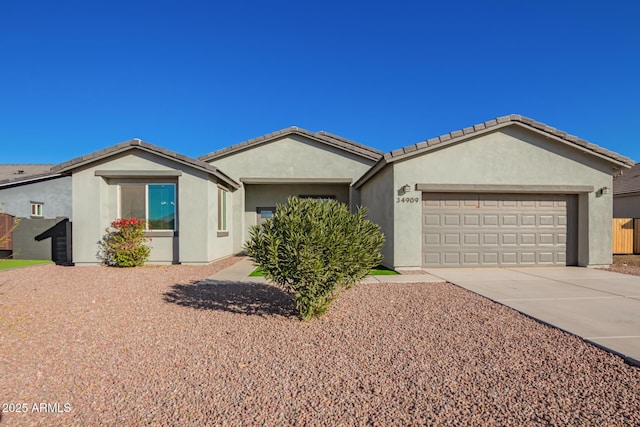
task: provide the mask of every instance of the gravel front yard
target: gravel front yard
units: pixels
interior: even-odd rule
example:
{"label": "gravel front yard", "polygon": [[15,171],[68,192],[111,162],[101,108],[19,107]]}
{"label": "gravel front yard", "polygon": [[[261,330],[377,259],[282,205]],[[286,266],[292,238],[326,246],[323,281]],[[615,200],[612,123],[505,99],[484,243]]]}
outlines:
{"label": "gravel front yard", "polygon": [[305,324],[297,319],[291,299],[276,288],[265,285],[202,285],[195,282],[236,261],[234,257],[207,267],[172,266],[123,269],[100,267],[60,267],[52,265],[0,272],[0,381],[1,425],[132,425],[381,425],[640,425],[640,369],[625,365],[621,359],[565,334],[450,284],[384,284],[358,285],[338,299],[325,317]]}

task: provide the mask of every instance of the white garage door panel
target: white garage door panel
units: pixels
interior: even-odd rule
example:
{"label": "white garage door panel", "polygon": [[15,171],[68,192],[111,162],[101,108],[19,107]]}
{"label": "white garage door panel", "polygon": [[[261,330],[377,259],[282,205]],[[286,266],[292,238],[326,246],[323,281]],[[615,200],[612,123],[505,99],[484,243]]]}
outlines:
{"label": "white garage door panel", "polygon": [[461,194],[423,193],[423,267],[446,266],[497,266],[520,265],[565,265],[567,261],[567,195]]}

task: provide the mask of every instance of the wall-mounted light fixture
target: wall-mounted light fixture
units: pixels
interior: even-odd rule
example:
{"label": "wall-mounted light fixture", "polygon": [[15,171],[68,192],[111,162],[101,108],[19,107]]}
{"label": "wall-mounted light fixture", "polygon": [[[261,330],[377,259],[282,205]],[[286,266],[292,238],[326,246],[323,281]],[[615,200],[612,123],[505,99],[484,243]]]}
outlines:
{"label": "wall-mounted light fixture", "polygon": [[411,188],[409,184],[407,184],[402,187],[402,191],[405,195],[407,193],[411,190]]}
{"label": "wall-mounted light fixture", "polygon": [[611,189],[610,188],[605,186],[605,187],[602,188],[601,191],[602,194],[609,194],[611,193]]}

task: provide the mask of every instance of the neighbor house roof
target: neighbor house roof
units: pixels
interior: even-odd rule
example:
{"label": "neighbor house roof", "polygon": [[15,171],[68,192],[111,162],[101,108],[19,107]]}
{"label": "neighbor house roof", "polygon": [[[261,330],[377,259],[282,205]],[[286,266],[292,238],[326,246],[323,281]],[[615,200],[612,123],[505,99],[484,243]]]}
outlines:
{"label": "neighbor house roof", "polygon": [[61,177],[61,175],[51,171],[52,164],[2,164],[0,167],[0,188],[8,188],[36,182],[44,181]]}
{"label": "neighbor house roof", "polygon": [[3,181],[11,179],[21,179],[32,175],[36,175],[49,172],[53,164],[0,164],[0,181]]}
{"label": "neighbor house roof", "polygon": [[201,156],[199,159],[208,162],[226,156],[291,135],[299,135],[315,141],[359,156],[370,160],[377,161],[383,156],[382,152],[367,146],[327,132],[321,131],[316,133],[294,126],[248,140]]}
{"label": "neighbor house roof", "polygon": [[620,175],[615,176],[613,182],[613,195],[620,195],[636,193],[640,193],[640,163],[638,163],[628,170],[623,171]]}
{"label": "neighbor house roof", "polygon": [[0,188],[6,188],[15,187],[32,183],[37,182],[45,181],[53,179],[60,178],[64,176],[58,173],[52,172],[43,172],[45,173],[34,174],[26,176],[19,175],[20,177],[0,180]]}
{"label": "neighbor house roof", "polygon": [[419,155],[487,133],[492,132],[504,127],[516,125],[553,138],[566,144],[609,161],[621,168],[627,168],[635,164],[632,160],[560,130],[529,118],[516,114],[511,114],[458,130],[386,153],[377,163],[354,184],[357,189],[387,164]]}
{"label": "neighbor house roof", "polygon": [[69,172],[79,167],[110,157],[117,154],[136,149],[151,153],[177,162],[193,168],[213,175],[234,188],[239,188],[239,184],[215,167],[198,159],[192,158],[160,147],[143,141],[139,139],[132,139],[106,148],[56,165],[51,170],[52,172],[61,173]]}

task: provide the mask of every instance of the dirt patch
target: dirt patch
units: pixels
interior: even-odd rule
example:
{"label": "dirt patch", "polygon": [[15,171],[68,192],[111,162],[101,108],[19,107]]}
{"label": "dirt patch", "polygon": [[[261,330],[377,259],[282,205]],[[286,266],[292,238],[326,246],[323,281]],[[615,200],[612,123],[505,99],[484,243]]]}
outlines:
{"label": "dirt patch", "polygon": [[575,337],[536,322],[502,306],[450,284],[362,284],[343,293],[324,318],[307,323],[298,320],[290,296],[269,285],[207,284],[199,281],[237,260],[229,259],[207,267],[172,266],[131,269],[44,266],[0,273],[0,394],[3,404],[27,404],[27,413],[2,412],[3,426],[41,425],[443,425],[640,425],[640,369]]}
{"label": "dirt patch", "polygon": [[613,263],[608,270],[626,274],[628,274],[640,276],[640,255],[613,255]]}
{"label": "dirt patch", "polygon": [[613,259],[614,264],[619,265],[624,265],[640,267],[640,255],[615,255],[614,254]]}

